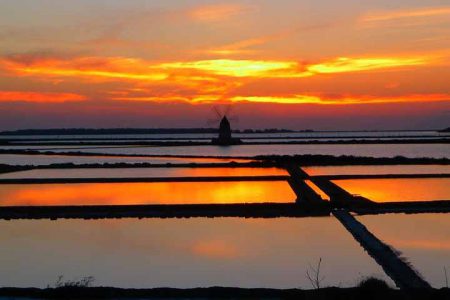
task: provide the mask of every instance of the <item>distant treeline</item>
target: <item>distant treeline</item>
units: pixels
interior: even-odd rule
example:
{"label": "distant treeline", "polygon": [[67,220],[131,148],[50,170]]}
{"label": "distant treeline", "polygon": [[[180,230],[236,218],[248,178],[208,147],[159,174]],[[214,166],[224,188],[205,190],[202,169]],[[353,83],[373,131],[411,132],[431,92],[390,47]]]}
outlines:
{"label": "distant treeline", "polygon": [[[159,134],[199,134],[218,133],[218,128],[119,128],[101,129],[79,128],[71,128],[69,129],[27,129],[11,131],[6,131],[0,132],[0,135],[114,135]],[[260,130],[248,129],[243,130],[234,130],[235,133],[270,133],[291,132],[295,131],[284,129],[264,129]]]}
{"label": "distant treeline", "polygon": [[345,155],[338,156],[328,155],[310,155],[263,155],[251,157],[253,158],[251,159],[276,162],[275,163],[282,166],[288,164],[296,164],[302,166],[329,166],[352,165],[430,165],[434,164],[445,165],[450,165],[450,158],[429,158],[425,157],[411,158],[401,156],[389,157],[369,157]]}
{"label": "distant treeline", "polygon": [[80,128],[56,129],[27,129],[11,131],[6,131],[0,132],[0,135],[111,135],[142,134],[175,134],[198,133],[216,133],[218,129],[212,128],[116,128],[102,129]]}

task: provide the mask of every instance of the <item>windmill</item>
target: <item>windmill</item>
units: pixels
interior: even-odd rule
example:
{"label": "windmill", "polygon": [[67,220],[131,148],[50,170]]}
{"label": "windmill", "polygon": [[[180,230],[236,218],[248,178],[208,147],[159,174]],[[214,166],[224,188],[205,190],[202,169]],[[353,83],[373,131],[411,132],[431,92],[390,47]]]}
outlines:
{"label": "windmill", "polygon": [[232,137],[232,133],[230,121],[238,121],[238,118],[236,116],[232,116],[231,111],[232,113],[232,106],[228,105],[223,109],[218,108],[220,107],[214,106],[213,109],[216,118],[208,120],[209,125],[214,124],[219,127],[219,133],[217,138],[212,138],[212,144],[225,146],[232,145],[240,144],[243,142],[239,139]]}

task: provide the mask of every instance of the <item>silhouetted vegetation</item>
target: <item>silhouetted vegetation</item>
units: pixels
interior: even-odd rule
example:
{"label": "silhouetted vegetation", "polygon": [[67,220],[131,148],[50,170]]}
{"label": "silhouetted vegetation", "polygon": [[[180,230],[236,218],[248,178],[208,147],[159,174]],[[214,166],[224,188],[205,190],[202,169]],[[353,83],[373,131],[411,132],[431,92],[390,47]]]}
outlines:
{"label": "silhouetted vegetation", "polygon": [[364,277],[357,285],[357,291],[360,299],[381,299],[385,298],[390,299],[397,299],[398,296],[392,297],[385,297],[388,295],[392,294],[395,290],[390,287],[384,280],[374,277]]}
{"label": "silhouetted vegetation", "polygon": [[361,289],[365,290],[369,292],[373,292],[386,290],[391,288],[384,280],[374,277],[365,277],[358,283],[357,287]]}
{"label": "silhouetted vegetation", "polygon": [[445,280],[446,286],[446,288],[449,288],[448,280],[447,269],[445,266],[443,268]]}
{"label": "silhouetted vegetation", "polygon": [[64,288],[84,288],[91,287],[93,282],[96,280],[93,276],[88,276],[80,278],[82,279],[68,280],[64,280],[64,276],[60,275],[54,285],[49,285],[46,287],[50,288],[52,287],[57,289]]}
{"label": "silhouetted vegetation", "polygon": [[[27,140],[20,140],[20,144],[17,143],[17,139],[8,140],[4,139],[0,140],[0,145],[19,145],[23,146],[27,145],[36,146],[121,146],[158,146],[162,147],[185,146],[206,146],[211,145],[210,138],[193,138],[189,139],[183,138],[182,139],[172,138],[157,139],[151,138],[135,139],[131,140],[123,139],[118,140],[114,139],[96,139],[90,142],[89,139],[71,140],[64,141],[63,139],[57,141],[53,140],[40,140],[39,142]],[[260,139],[265,137],[245,137],[246,141],[241,141],[236,138],[234,145],[244,144],[249,145],[330,145],[336,144],[340,145],[357,144],[446,144],[450,143],[450,138],[418,139],[351,139],[320,140],[319,138],[312,140],[307,140],[303,141],[298,138],[267,138],[271,141],[250,141],[253,139]]]}
{"label": "silhouetted vegetation", "polygon": [[318,262],[316,266],[309,265],[306,271],[306,276],[309,281],[314,289],[320,289],[322,283],[325,278],[326,277],[321,275],[321,268],[322,258],[319,258]]}
{"label": "silhouetted vegetation", "polygon": [[66,218],[89,219],[120,218],[182,218],[205,217],[211,218],[218,217],[268,218],[289,217],[302,217],[329,216],[330,212],[330,207],[326,203],[314,207],[292,203],[248,203],[244,204],[166,204],[144,205],[108,205],[64,206],[20,206],[0,207],[0,219],[5,219],[9,220],[18,219],[62,219]]}
{"label": "silhouetted vegetation", "polygon": [[10,165],[0,164],[0,174],[3,173],[14,172],[18,171],[22,171],[32,169],[32,167],[30,166],[16,166]]}
{"label": "silhouetted vegetation", "polygon": [[[132,135],[155,134],[194,134],[217,133],[218,129],[216,128],[101,128],[97,129],[93,128],[56,128],[52,129],[26,129],[0,132],[0,135],[74,135]],[[236,133],[242,132],[247,133],[277,133],[296,132],[296,131],[285,129],[272,128],[270,129],[256,129],[235,130]],[[313,130],[308,130],[306,131],[297,131],[300,132],[310,132]]]}
{"label": "silhouetted vegetation", "polygon": [[235,162],[213,163],[179,163],[175,164],[171,163],[164,163],[160,164],[150,163],[99,163],[85,164],[63,163],[58,163],[47,165],[27,165],[19,166],[0,164],[0,173],[14,172],[35,169],[89,169],[106,168],[110,169],[133,168],[224,168],[222,167],[231,168],[240,168],[244,167],[259,168],[267,168],[276,166],[273,162],[255,161],[250,162],[245,162],[241,163]]}
{"label": "silhouetted vegetation", "polygon": [[97,156],[110,157],[129,157],[152,158],[185,158],[202,159],[206,158],[217,159],[235,159],[256,160],[275,163],[283,166],[289,163],[294,163],[303,166],[323,166],[328,165],[332,166],[345,165],[409,165],[420,164],[424,165],[429,164],[450,165],[450,158],[429,158],[425,157],[417,158],[409,158],[401,156],[389,157],[371,157],[344,155],[340,156],[326,155],[262,155],[249,157],[247,156],[228,156],[174,155],[156,155],[134,154],[93,153],[77,151],[60,152],[48,151],[26,150],[14,149],[0,150],[0,154],[46,155],[82,156],[93,157]]}
{"label": "silhouetted vegetation", "polygon": [[[235,299],[309,299],[313,300],[318,299],[344,299],[349,300],[358,299],[392,299],[401,300],[436,299],[450,299],[450,289],[444,289],[399,290],[388,288],[383,288],[376,290],[372,289],[371,282],[368,288],[365,284],[361,287],[345,288],[328,287],[317,290],[256,288],[252,289],[225,287],[196,288],[190,289],[159,288],[147,289],[125,289],[106,287],[78,287],[58,289],[52,288],[41,289],[35,288],[0,288],[0,297],[20,297],[50,299],[68,299],[147,299],[151,298],[166,299],[206,299],[210,298]],[[382,285],[377,282],[376,286]]]}
{"label": "silhouetted vegetation", "polygon": [[86,128],[56,128],[54,129],[26,129],[11,131],[6,131],[0,132],[0,135],[121,135],[134,134],[132,135],[141,134],[181,134],[204,133],[217,133],[217,128],[102,128],[98,129]]}
{"label": "silhouetted vegetation", "polygon": [[341,156],[325,155],[287,155],[283,156],[277,155],[265,155],[261,156],[256,156],[252,159],[275,161],[278,165],[283,165],[295,163],[301,166],[332,166],[355,165],[425,165],[429,164],[450,165],[450,159],[446,158],[428,158],[424,157],[420,158],[409,158],[401,156],[396,156],[391,158],[385,157],[371,157],[353,156],[345,155]]}

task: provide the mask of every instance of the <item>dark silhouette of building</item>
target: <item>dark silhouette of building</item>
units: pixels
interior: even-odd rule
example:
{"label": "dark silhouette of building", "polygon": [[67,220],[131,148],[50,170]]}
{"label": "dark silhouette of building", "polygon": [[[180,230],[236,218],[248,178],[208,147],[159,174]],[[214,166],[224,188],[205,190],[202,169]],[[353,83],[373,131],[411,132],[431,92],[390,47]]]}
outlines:
{"label": "dark silhouette of building", "polygon": [[241,140],[236,138],[232,138],[232,134],[230,122],[226,116],[225,116],[221,119],[219,127],[219,134],[218,138],[214,138],[212,141],[213,144],[220,145],[225,145],[223,146],[229,145],[242,144]]}
{"label": "dark silhouette of building", "polygon": [[231,140],[231,126],[229,121],[227,117],[225,115],[220,122],[219,131],[219,140],[226,141]]}

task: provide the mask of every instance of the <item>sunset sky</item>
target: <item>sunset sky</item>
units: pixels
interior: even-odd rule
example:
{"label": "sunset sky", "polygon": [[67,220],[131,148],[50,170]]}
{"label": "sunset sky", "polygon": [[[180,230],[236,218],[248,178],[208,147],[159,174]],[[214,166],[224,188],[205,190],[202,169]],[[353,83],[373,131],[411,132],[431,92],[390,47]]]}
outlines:
{"label": "sunset sky", "polygon": [[0,0],[0,130],[28,128],[119,127],[208,127],[207,120],[213,117],[212,106],[224,107],[231,105],[240,122],[232,125],[238,128],[274,128],[333,130],[360,129],[430,129],[450,127],[450,0],[379,0],[375,1],[347,0],[338,1],[310,0],[207,1],[203,0],[82,0],[72,1],[50,0]]}

